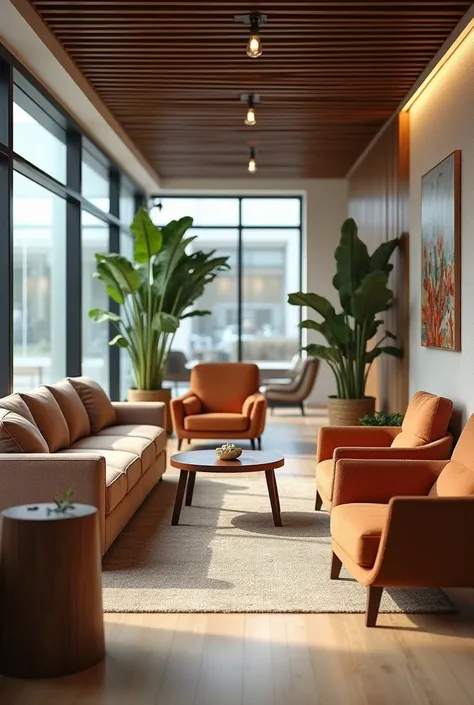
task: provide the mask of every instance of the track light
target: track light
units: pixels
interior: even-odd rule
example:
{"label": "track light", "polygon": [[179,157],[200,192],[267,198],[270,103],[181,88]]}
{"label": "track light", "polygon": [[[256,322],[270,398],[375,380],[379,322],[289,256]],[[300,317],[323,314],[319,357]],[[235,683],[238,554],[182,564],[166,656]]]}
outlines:
{"label": "track light", "polygon": [[234,21],[250,25],[250,35],[247,46],[247,55],[252,58],[256,58],[262,55],[263,52],[261,39],[259,34],[261,25],[267,22],[267,15],[255,14],[251,14],[247,15],[238,15],[234,16]]}
{"label": "track light", "polygon": [[256,117],[254,107],[254,98],[252,94],[248,96],[247,104],[248,108],[245,121],[245,125],[252,126],[256,124]]}
{"label": "track light", "polygon": [[251,173],[255,173],[257,170],[256,155],[254,147],[250,148],[250,156],[248,166],[248,171]]}

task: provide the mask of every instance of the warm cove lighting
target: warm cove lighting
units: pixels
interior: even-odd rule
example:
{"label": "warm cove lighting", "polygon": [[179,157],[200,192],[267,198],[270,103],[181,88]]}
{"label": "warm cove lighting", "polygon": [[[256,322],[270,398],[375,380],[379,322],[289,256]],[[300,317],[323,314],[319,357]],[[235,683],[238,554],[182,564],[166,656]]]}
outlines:
{"label": "warm cove lighting", "polygon": [[438,73],[442,68],[451,58],[460,46],[472,31],[474,28],[474,19],[472,19],[451,45],[445,53],[416,90],[403,106],[401,110],[405,112],[409,110]]}

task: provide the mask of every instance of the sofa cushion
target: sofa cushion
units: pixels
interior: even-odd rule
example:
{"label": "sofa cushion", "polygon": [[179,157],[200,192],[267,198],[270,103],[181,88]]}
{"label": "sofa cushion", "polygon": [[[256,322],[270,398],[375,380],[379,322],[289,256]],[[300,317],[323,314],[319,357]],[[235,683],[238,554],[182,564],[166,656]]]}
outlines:
{"label": "sofa cushion", "polygon": [[410,401],[402,425],[402,432],[397,435],[392,444],[393,447],[411,447],[423,445],[440,439],[446,435],[452,412],[453,405],[451,400],[421,391],[416,393]]}
{"label": "sofa cushion", "polygon": [[128,492],[138,481],[142,475],[142,464],[140,459],[135,454],[122,451],[98,449],[88,449],[71,447],[62,451],[60,453],[92,454],[96,454],[105,458],[107,467],[113,468],[125,474],[126,476],[126,491]]}
{"label": "sofa cushion", "polygon": [[156,456],[161,452],[166,449],[167,441],[167,434],[164,429],[153,425],[139,424],[119,424],[106,428],[94,435],[99,436],[117,436],[126,437],[126,436],[143,438],[154,442],[155,446]]}
{"label": "sofa cushion", "polygon": [[205,413],[196,415],[186,416],[184,420],[184,429],[188,431],[221,432],[242,432],[248,430],[249,419],[241,414],[235,413]]}
{"label": "sofa cushion", "polygon": [[27,405],[18,393],[14,393],[0,399],[0,409],[6,409],[11,411],[21,416],[27,420],[32,424],[36,426],[34,419]]}
{"label": "sofa cushion", "polygon": [[123,451],[136,456],[141,460],[142,470],[142,474],[152,465],[156,457],[155,445],[154,442],[144,438],[125,436],[94,435],[81,439],[74,444],[71,448],[99,452],[108,450],[113,451]]}
{"label": "sofa cushion", "polygon": [[66,420],[56,400],[50,390],[46,386],[41,386],[29,393],[22,393],[21,396],[27,405],[33,417],[35,422],[48,445],[49,451],[53,453],[60,449],[68,447],[70,443],[69,430]]}
{"label": "sofa cushion", "polygon": [[127,474],[112,466],[106,465],[106,481],[105,504],[105,511],[106,515],[112,512],[127,494]]}
{"label": "sofa cushion", "polygon": [[0,409],[0,453],[47,453],[49,449],[47,444],[36,425],[32,423],[22,416],[7,409]]}
{"label": "sofa cushion", "polygon": [[333,539],[356,564],[365,568],[372,568],[375,562],[380,542],[382,532],[388,518],[389,504],[355,503],[335,506],[332,510],[331,517],[331,534]]}
{"label": "sofa cushion", "polygon": [[53,385],[47,385],[47,387],[53,395],[61,410],[68,426],[70,439],[71,444],[83,437],[90,435],[91,431],[90,420],[84,405],[74,387],[69,381],[65,379]]}
{"label": "sofa cushion", "polygon": [[332,501],[334,476],[334,459],[327,459],[329,460],[320,461],[316,466],[316,473],[317,489],[330,500]]}
{"label": "sofa cushion", "polygon": [[72,377],[67,379],[72,385],[78,394],[86,410],[90,420],[91,432],[96,433],[106,427],[116,423],[116,412],[108,396],[99,384],[93,380],[87,377]]}

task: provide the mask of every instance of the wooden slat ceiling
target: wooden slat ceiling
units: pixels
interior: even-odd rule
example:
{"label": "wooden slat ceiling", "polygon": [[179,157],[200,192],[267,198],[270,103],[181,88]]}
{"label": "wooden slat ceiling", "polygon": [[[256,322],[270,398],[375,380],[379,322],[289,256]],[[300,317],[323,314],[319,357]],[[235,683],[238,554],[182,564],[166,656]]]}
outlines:
{"label": "wooden slat ceiling", "polygon": [[[119,0],[32,0],[33,4],[161,177],[245,177],[250,145],[257,149],[258,175],[265,177],[343,177],[384,123],[472,3],[468,2],[342,0],[277,0],[256,2],[236,0],[184,0],[175,2]],[[262,29],[263,55],[255,60],[245,56],[249,27],[234,23],[233,15],[257,12],[268,14],[268,22]],[[239,101],[242,93],[258,93],[262,103],[256,107],[257,126],[244,126],[245,106]]]}

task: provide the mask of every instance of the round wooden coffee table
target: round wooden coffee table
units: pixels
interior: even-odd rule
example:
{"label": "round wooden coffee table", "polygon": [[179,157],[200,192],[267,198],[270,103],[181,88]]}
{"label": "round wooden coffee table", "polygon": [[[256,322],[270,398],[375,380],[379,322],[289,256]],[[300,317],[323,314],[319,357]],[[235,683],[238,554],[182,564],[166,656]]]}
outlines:
{"label": "round wooden coffee table", "polygon": [[184,496],[186,491],[186,505],[191,506],[195,482],[197,472],[212,473],[240,473],[265,472],[266,479],[274,523],[278,527],[282,527],[278,490],[274,470],[284,465],[284,459],[281,455],[260,451],[244,451],[237,460],[225,461],[218,458],[214,450],[199,450],[179,453],[171,457],[170,464],[181,471],[176,496],[171,525],[178,525]]}

